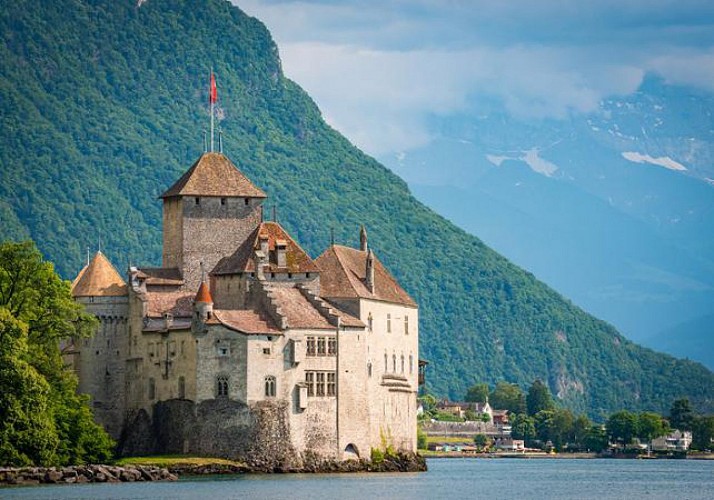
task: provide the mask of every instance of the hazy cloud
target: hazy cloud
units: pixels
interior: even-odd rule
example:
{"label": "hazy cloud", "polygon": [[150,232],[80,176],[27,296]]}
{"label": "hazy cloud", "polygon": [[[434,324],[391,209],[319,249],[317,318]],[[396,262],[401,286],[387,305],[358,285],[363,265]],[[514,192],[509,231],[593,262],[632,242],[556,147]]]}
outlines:
{"label": "hazy cloud", "polygon": [[571,2],[562,0],[460,1],[423,0],[343,1],[334,2],[248,0],[237,5],[266,23],[278,43],[286,74],[305,88],[317,101],[327,121],[368,152],[376,154],[407,149],[427,143],[431,136],[426,124],[429,115],[447,115],[465,108],[473,96],[499,97],[514,116],[537,117],[562,117],[572,113],[592,111],[604,96],[634,92],[646,72],[655,71],[674,83],[691,84],[714,90],[714,1],[628,1]]}

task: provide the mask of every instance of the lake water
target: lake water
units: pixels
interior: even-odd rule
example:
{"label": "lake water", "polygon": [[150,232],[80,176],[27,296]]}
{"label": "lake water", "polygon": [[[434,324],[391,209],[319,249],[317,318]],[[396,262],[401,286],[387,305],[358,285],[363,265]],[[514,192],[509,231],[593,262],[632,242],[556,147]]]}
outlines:
{"label": "lake water", "polygon": [[626,499],[677,500],[714,499],[714,461],[676,460],[548,459],[434,459],[428,460],[429,472],[408,474],[341,474],[337,475],[309,474],[217,476],[184,479],[173,483],[132,483],[0,488],[0,499],[51,499],[162,500],[210,498],[214,500],[249,499],[312,499],[368,500],[377,499],[519,499]]}

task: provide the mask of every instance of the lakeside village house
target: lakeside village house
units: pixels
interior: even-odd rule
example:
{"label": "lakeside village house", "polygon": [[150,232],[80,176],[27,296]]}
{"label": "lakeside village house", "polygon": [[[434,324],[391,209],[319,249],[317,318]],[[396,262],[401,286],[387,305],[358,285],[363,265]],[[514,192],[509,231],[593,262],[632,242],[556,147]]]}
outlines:
{"label": "lakeside village house", "polygon": [[266,196],[223,153],[207,152],[163,195],[163,259],[161,268],[130,267],[127,284],[101,251],[80,272],[72,286],[73,296],[101,321],[94,337],[76,341],[67,352],[78,375],[80,391],[90,395],[95,417],[119,443],[120,454],[196,454],[266,461],[278,464],[300,464],[307,456],[328,459],[369,458],[371,448],[415,451],[418,374],[418,307],[370,250],[365,229],[361,228],[359,249],[333,244],[314,261],[277,222],[263,222],[262,207]]}

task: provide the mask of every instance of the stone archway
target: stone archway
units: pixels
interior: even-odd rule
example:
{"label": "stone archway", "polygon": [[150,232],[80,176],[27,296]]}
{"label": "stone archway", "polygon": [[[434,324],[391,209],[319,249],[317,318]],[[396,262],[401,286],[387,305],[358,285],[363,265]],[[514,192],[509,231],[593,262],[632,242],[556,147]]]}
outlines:
{"label": "stone archway", "polygon": [[360,457],[358,449],[353,443],[349,443],[345,448],[344,453],[344,458],[345,460],[354,459],[358,460]]}

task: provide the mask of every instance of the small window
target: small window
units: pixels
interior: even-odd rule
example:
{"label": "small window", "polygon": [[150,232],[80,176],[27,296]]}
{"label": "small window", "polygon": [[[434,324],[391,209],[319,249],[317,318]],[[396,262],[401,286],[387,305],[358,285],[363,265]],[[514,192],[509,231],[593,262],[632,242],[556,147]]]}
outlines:
{"label": "small window", "polygon": [[316,372],[316,395],[319,396],[325,396],[325,372]]}
{"label": "small window", "polygon": [[199,197],[195,197],[195,205],[199,205],[200,203],[200,199]]}
{"label": "small window", "polygon": [[337,339],[335,338],[329,338],[328,341],[328,355],[333,356],[337,355]]}
{"label": "small window", "polygon": [[405,357],[402,353],[401,358],[401,373],[404,373],[405,371]]}
{"label": "small window", "polygon": [[315,337],[307,337],[306,348],[306,352],[307,356],[316,356],[316,341]]}
{"label": "small window", "polygon": [[409,359],[409,373],[412,374],[413,372],[413,356],[414,355],[410,354]]}
{"label": "small window", "polygon": [[220,198],[220,204],[223,206],[227,205],[226,204],[226,198]]}
{"label": "small window", "polygon": [[307,387],[307,397],[311,397],[315,396],[315,376],[314,378],[315,372],[306,372],[306,379],[305,379]]}
{"label": "small window", "polygon": [[367,367],[368,377],[372,377],[372,363],[370,362],[368,362]]}
{"label": "small window", "polygon": [[384,355],[384,372],[386,373],[388,370],[388,356],[386,352]]}
{"label": "small window", "polygon": [[181,376],[180,376],[178,380],[178,398],[181,399],[185,399],[185,377]]}
{"label": "small window", "polygon": [[308,278],[308,280],[311,276],[309,272],[308,272],[306,273],[305,274],[305,278]]}
{"label": "small window", "polygon": [[244,202],[245,206],[247,206],[251,203],[250,202],[249,198],[245,198]]}
{"label": "small window", "polygon": [[288,273],[288,278],[291,279],[293,278],[293,274],[292,273]]}
{"label": "small window", "polygon": [[373,331],[373,317],[371,311],[368,315],[368,329],[370,332]]}
{"label": "small window", "polygon": [[391,314],[387,314],[387,333],[391,333]]}
{"label": "small window", "polygon": [[336,373],[334,372],[328,372],[327,375],[327,396],[333,397],[336,396]]}
{"label": "small window", "polygon": [[149,378],[148,385],[148,396],[150,400],[151,400],[155,399],[156,395],[155,390],[155,381],[153,378]]}
{"label": "small window", "polygon": [[409,333],[409,319],[408,315],[405,315],[404,320],[404,331],[405,335],[408,335]]}
{"label": "small window", "polygon": [[274,376],[265,376],[265,397],[275,397],[276,393],[276,380]]}
{"label": "small window", "polygon": [[216,393],[217,397],[227,397],[229,393],[228,376],[222,375],[217,377],[216,389]]}
{"label": "small window", "polygon": [[393,354],[392,359],[392,372],[395,373],[396,373],[396,356],[397,355]]}
{"label": "small window", "polygon": [[320,356],[325,356],[326,354],[326,338],[324,337],[318,337],[317,342],[317,355]]}
{"label": "small window", "polygon": [[263,354],[265,355],[269,355],[271,354],[271,350],[270,347],[266,347],[268,348],[263,348]]}

